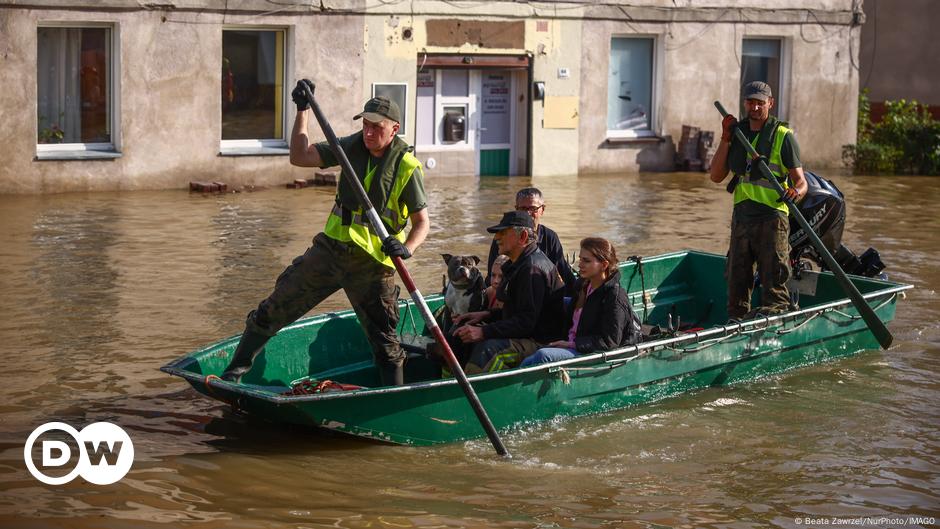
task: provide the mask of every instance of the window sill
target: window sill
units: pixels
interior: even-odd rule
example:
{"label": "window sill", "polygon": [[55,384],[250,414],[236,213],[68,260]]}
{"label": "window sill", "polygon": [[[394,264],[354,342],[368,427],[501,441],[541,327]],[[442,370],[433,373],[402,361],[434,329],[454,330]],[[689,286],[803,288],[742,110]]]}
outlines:
{"label": "window sill", "polygon": [[445,144],[415,145],[415,151],[422,153],[435,152],[475,152],[474,146],[468,143],[462,142],[461,143]]}
{"label": "window sill", "polygon": [[219,156],[226,157],[261,156],[289,156],[290,152],[289,147],[269,147],[224,147],[220,149]]}
{"label": "window sill", "polygon": [[93,160],[113,160],[121,157],[122,153],[117,151],[91,150],[78,149],[74,150],[61,150],[37,151],[35,160],[40,161],[70,161]]}
{"label": "window sill", "polygon": [[605,143],[611,145],[647,144],[660,143],[664,142],[665,138],[658,136],[642,136],[638,137],[608,137],[605,139]]}

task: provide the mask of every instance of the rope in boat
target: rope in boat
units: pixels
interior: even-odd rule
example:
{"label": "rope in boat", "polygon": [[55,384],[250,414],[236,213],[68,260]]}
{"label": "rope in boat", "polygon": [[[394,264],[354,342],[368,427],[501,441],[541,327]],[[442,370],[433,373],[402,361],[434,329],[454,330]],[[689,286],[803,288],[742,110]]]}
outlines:
{"label": "rope in boat", "polygon": [[346,391],[362,389],[362,386],[341,383],[330,380],[317,381],[306,377],[292,382],[289,390],[280,393],[285,396],[298,395],[306,395],[336,391]]}
{"label": "rope in boat", "polygon": [[[756,327],[749,330],[736,329],[735,331],[724,336],[697,347],[689,348],[677,348],[666,345],[662,348],[679,352],[681,354],[685,354],[697,352],[713,346],[738,335],[752,334],[766,330],[770,327],[769,323],[761,327]],[[821,315],[825,315],[830,312],[841,315],[851,321],[855,321],[862,318],[858,315],[852,315],[836,309],[829,309],[814,313],[798,324],[791,328],[779,329],[775,329],[774,333],[778,335],[785,335],[794,332],[816,318]],[[890,303],[897,297],[897,293],[892,293],[880,304],[872,309],[878,310]]]}
{"label": "rope in boat", "polygon": [[775,333],[779,335],[785,335],[797,330],[811,321],[817,317],[823,314],[823,312],[817,312],[812,315],[793,327],[788,329],[779,330],[775,330]]}
{"label": "rope in boat", "polygon": [[[862,318],[860,315],[852,315],[836,309],[831,309],[829,312],[835,313],[848,319],[851,321],[855,321]],[[897,297],[897,293],[892,293],[880,304],[871,310],[876,311],[890,303]]]}
{"label": "rope in boat", "polygon": [[[608,371],[621,367],[632,361],[652,355],[657,350],[651,350],[626,359],[608,360],[605,352],[603,356],[604,366],[578,367],[558,367],[557,372],[563,384],[569,385],[571,381],[570,373]],[[669,350],[680,353],[673,358],[658,358],[665,360],[677,360],[687,354],[695,353],[714,346],[737,336],[766,331],[770,326],[768,321],[766,325],[746,330],[739,328],[721,337],[706,340],[696,347],[688,348],[680,348],[663,345],[661,350]],[[785,335],[793,332],[801,328],[819,316],[832,312],[847,318],[852,321],[859,320],[862,316],[856,316],[834,309],[828,309],[814,313],[791,328],[775,329],[774,333],[778,335]],[[892,302],[899,294],[894,292],[872,310],[877,310]],[[634,346],[638,350],[640,346]]]}
{"label": "rope in boat", "polygon": [[635,261],[636,265],[633,276],[630,277],[632,282],[632,277],[639,273],[641,281],[641,288],[642,290],[641,297],[644,313],[642,323],[647,323],[648,319],[648,311],[647,294],[645,286],[645,278],[643,268],[642,256],[635,255],[628,257],[627,261]]}
{"label": "rope in boat", "polygon": [[686,348],[677,348],[668,346],[668,345],[662,348],[685,353],[694,353],[716,345],[741,334],[745,334],[744,331],[737,330],[718,338],[706,340],[704,341],[710,343],[704,343],[698,347]]}
{"label": "rope in boat", "polygon": [[206,388],[207,393],[213,397],[232,406],[233,410],[237,411],[242,408],[239,404],[238,398],[231,400],[216,392],[213,388],[210,382],[213,380],[221,382],[221,378],[214,374],[210,374],[204,377],[203,382]]}
{"label": "rope in boat", "polygon": [[413,303],[406,303],[407,312],[411,325],[412,330],[414,335],[418,335],[416,323],[414,317],[413,310],[412,312]]}
{"label": "rope in boat", "polygon": [[205,377],[203,381],[205,385],[208,392],[214,397],[221,400],[220,395],[216,394],[211,385],[209,381],[216,380],[221,381],[221,378],[214,374],[210,374]]}
{"label": "rope in boat", "polygon": [[587,372],[608,371],[622,366],[629,362],[633,358],[614,361],[610,361],[603,366],[581,367],[561,367],[557,368],[559,372],[580,372],[584,371]]}

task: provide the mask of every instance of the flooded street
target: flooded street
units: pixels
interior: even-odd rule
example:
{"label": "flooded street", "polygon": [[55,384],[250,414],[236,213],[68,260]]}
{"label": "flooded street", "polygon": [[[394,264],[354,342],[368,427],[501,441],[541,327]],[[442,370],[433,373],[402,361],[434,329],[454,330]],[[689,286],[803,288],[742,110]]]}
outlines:
{"label": "flooded street", "polygon": [[[422,449],[392,446],[258,422],[230,413],[224,404],[200,396],[182,380],[159,372],[160,366],[205,344],[242,332],[245,314],[270,292],[276,277],[322,228],[333,201],[332,188],[270,189],[247,193],[203,196],[180,191],[0,197],[0,356],[4,361],[0,410],[0,527],[136,528],[164,527],[307,528],[593,528],[806,527],[803,519],[936,517],[940,511],[940,302],[936,289],[940,279],[940,177],[832,177],[847,199],[848,216],[843,243],[858,254],[871,245],[880,252],[891,280],[916,285],[898,305],[893,347],[751,383],[708,390],[613,413],[528,427],[503,435],[513,460],[497,459],[486,439]],[[515,190],[532,184],[545,192],[547,208],[542,222],[556,231],[569,255],[585,235],[611,239],[621,259],[684,249],[726,252],[732,197],[702,174],[679,173],[548,178],[430,178],[427,183],[432,227],[428,240],[407,264],[423,293],[439,292],[444,268],[440,253],[486,255],[490,238],[484,230],[512,207]],[[79,479],[58,487],[39,483],[24,468],[23,445],[30,431],[51,420],[78,427],[104,420],[123,426],[135,444],[135,465],[116,485],[96,486]],[[350,306],[339,292],[315,310],[321,312]]]}

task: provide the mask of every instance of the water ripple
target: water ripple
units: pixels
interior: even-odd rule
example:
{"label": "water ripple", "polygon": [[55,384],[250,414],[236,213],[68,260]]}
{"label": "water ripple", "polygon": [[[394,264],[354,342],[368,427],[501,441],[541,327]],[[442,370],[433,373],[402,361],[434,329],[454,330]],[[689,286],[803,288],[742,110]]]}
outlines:
{"label": "water ripple", "polygon": [[[0,293],[0,352],[8,361],[0,412],[0,526],[161,527],[198,523],[202,527],[437,527],[446,528],[795,527],[794,518],[937,514],[940,488],[940,382],[940,309],[936,202],[940,192],[938,179],[852,177],[837,181],[850,202],[844,242],[856,252],[875,245],[894,279],[917,285],[899,305],[893,347],[747,384],[710,389],[633,409],[523,426],[503,436],[515,459],[496,459],[486,439],[421,449],[380,445],[307,429],[272,425],[237,415],[156,370],[160,365],[205,343],[240,332],[246,313],[269,292],[279,271],[308,246],[333,204],[330,190],[312,189],[206,196],[175,192],[102,193],[0,198]],[[588,234],[609,237],[622,257],[691,248],[724,253],[728,239],[731,197],[698,173],[535,178],[429,179],[432,231],[427,243],[408,263],[422,291],[440,289],[444,253],[486,255],[489,239],[483,230],[512,207],[514,190],[531,184],[543,189],[548,204],[543,221],[558,232],[569,253]],[[43,487],[28,475],[22,463],[22,442],[33,428],[51,419],[82,425],[105,419],[122,425],[135,442],[137,462],[125,480],[104,489],[78,480],[64,487]],[[320,310],[346,308],[349,301],[340,293],[325,301]]]}

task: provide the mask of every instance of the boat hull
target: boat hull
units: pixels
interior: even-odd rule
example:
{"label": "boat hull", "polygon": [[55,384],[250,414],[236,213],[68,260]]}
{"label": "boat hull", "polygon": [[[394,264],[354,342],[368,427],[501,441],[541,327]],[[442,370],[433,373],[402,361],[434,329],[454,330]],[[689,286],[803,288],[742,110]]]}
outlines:
{"label": "boat hull", "polygon": [[[471,383],[495,426],[502,430],[560,417],[594,414],[651,402],[702,388],[755,380],[811,364],[830,361],[879,346],[847,298],[825,301],[826,275],[821,274],[815,289],[824,293],[811,296],[823,302],[787,314],[739,323],[707,326],[705,330],[669,336],[611,352],[588,355],[561,362],[470,377]],[[428,359],[415,359],[416,366],[409,364],[410,378],[425,379],[402,386],[296,396],[280,395],[287,383],[272,384],[271,376],[258,384],[234,384],[205,380],[206,371],[220,371],[234,342],[230,339],[183,358],[163,368],[166,372],[186,378],[199,393],[228,402],[248,413],[276,421],[316,426],[375,440],[408,445],[428,445],[478,438],[486,435],[454,379],[436,379]],[[910,286],[863,278],[852,278],[863,287],[867,299],[883,322],[893,319],[898,296]],[[646,306],[652,321],[683,305],[683,296],[667,287],[677,267],[665,267],[662,276],[649,272],[647,293],[654,290],[654,307]],[[333,369],[339,382],[356,381],[371,369],[369,360],[344,364]],[[661,257],[699,260],[717,271],[724,257],[688,252]],[[630,291],[638,312],[642,312],[642,290]],[[723,306],[711,318],[722,318]],[[687,309],[694,315],[694,304]]]}

